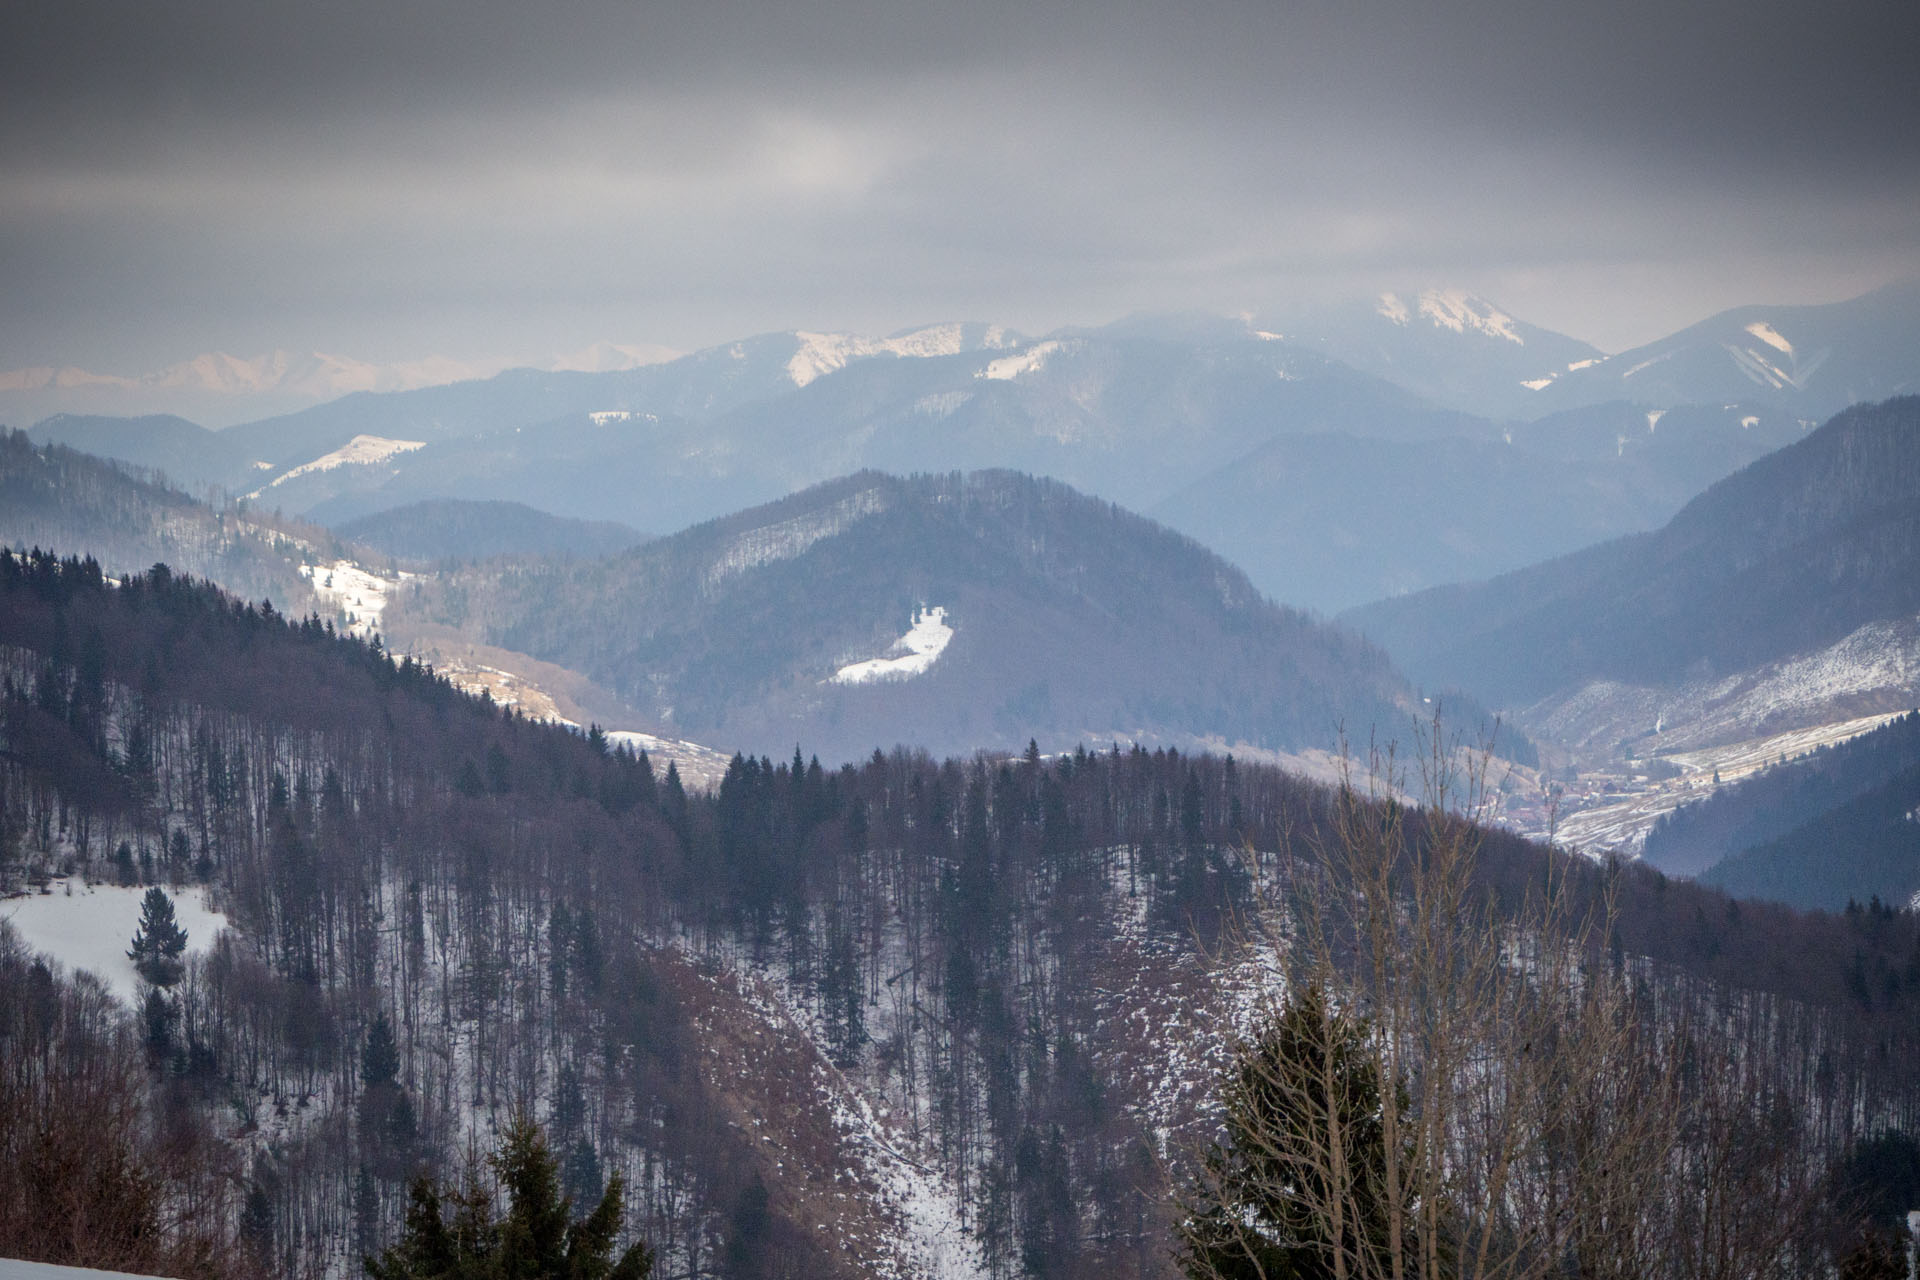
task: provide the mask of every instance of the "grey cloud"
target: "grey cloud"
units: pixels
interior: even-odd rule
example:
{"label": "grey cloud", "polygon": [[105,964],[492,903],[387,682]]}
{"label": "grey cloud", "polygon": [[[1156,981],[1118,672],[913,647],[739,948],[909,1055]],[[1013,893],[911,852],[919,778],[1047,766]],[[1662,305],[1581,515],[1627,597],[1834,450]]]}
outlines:
{"label": "grey cloud", "polygon": [[1605,340],[1777,290],[1805,293],[1920,266],[1920,82],[1899,63],[1920,41],[1920,7],[1906,4],[1538,3],[1051,4],[527,5],[496,3],[35,3],[0,42],[0,260],[11,300],[0,316],[0,362],[186,354],[177,345],[411,344],[410,355],[456,340],[521,343],[538,324],[687,344],[785,324],[888,326],[962,313],[1038,326],[1163,305],[1255,306],[1290,292],[1440,276],[1545,304],[1538,318]]}

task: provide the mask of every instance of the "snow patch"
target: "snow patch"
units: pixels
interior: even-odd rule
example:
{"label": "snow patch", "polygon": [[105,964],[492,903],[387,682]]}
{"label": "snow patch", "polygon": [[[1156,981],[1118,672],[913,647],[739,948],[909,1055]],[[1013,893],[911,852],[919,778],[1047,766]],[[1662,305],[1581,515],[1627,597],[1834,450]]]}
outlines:
{"label": "snow patch", "polygon": [[710,589],[727,578],[767,563],[797,557],[822,539],[836,535],[852,525],[887,508],[886,498],[879,489],[864,489],[825,508],[737,534],[726,543],[704,574],[704,585]]}
{"label": "snow patch", "polygon": [[1544,389],[1552,384],[1555,379],[1553,375],[1541,378],[1521,381],[1521,385],[1527,389],[1536,391]]}
{"label": "snow patch", "polygon": [[1656,429],[1658,421],[1665,415],[1665,410],[1658,409],[1646,411],[1647,428],[1651,435]]}
{"label": "snow patch", "polygon": [[[881,356],[928,358],[955,355],[969,349],[966,327],[958,322],[920,328],[890,338],[874,339],[848,334],[799,331],[794,334],[800,346],[786,364],[787,372],[796,387],[802,387],[857,360]],[[989,327],[978,345],[988,349],[1000,349],[1013,345],[1015,340],[1002,326]]]}
{"label": "snow patch", "polygon": [[[29,948],[46,954],[71,970],[87,970],[102,979],[114,995],[131,1004],[139,997],[142,981],[126,953],[139,924],[144,887],[89,885],[76,881],[54,881],[51,893],[38,893],[0,901],[0,918],[9,921]],[[191,888],[171,893],[178,923],[187,932],[187,956],[204,955],[228,922],[225,916],[207,905],[205,889]]]}
{"label": "snow patch", "polygon": [[1759,417],[1750,415],[1741,417],[1739,425],[1744,429],[1751,429],[1759,424]]}
{"label": "snow patch", "polygon": [[992,380],[1012,380],[1024,374],[1037,371],[1042,368],[1050,357],[1061,349],[1062,344],[1054,339],[1035,344],[1024,352],[992,361],[975,374],[976,378]]}
{"label": "snow patch", "polygon": [[1756,321],[1745,326],[1744,331],[1791,358],[1795,352],[1791,343],[1764,321]]}
{"label": "snow patch", "polygon": [[1407,306],[1396,294],[1389,292],[1380,295],[1376,308],[1377,313],[1396,325],[1404,326],[1410,321],[1410,312]]}
{"label": "snow patch", "polygon": [[392,439],[365,434],[353,436],[346,445],[284,472],[261,489],[247,495],[249,499],[256,498],[269,489],[306,474],[331,470],[345,465],[372,465],[402,453],[423,449],[425,442]]}
{"label": "snow patch", "polygon": [[590,411],[587,416],[591,419],[596,426],[604,426],[610,423],[630,421],[635,415],[631,411],[621,410],[603,410],[601,411]]}
{"label": "snow patch", "polygon": [[892,645],[885,657],[858,662],[841,667],[832,678],[833,683],[854,684],[907,679],[926,672],[941,655],[955,632],[946,622],[947,613],[944,607],[935,606],[915,612],[910,630]]}
{"label": "snow patch", "polygon": [[1567,366],[1567,372],[1576,372],[1600,363],[1606,357],[1594,357],[1572,362]]}
{"label": "snow patch", "polygon": [[1460,290],[1426,290],[1419,295],[1418,312],[1438,327],[1462,334],[1473,332],[1523,345],[1524,341],[1514,328],[1514,320],[1484,300]]}
{"label": "snow patch", "polygon": [[338,609],[344,617],[348,634],[363,637],[371,635],[378,630],[384,610],[392,592],[413,575],[402,571],[390,579],[374,574],[349,560],[340,559],[327,566],[304,564],[299,566],[298,573],[309,580],[316,595],[324,602]]}

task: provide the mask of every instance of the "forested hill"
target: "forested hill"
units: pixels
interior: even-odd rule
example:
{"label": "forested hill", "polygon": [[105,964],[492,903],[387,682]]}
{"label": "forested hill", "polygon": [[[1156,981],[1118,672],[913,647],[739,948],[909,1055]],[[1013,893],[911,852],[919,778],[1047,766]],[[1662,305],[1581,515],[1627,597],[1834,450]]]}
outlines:
{"label": "forested hill", "polygon": [[[142,1084],[171,1133],[198,1133],[225,1173],[160,1168],[165,1186],[205,1188],[271,1275],[317,1276],[392,1238],[409,1172],[425,1163],[445,1170],[522,1108],[553,1132],[576,1201],[623,1171],[632,1221],[661,1254],[661,1275],[1166,1275],[1176,1188],[1197,1149],[1226,1029],[1239,1026],[1267,970],[1219,943],[1223,910],[1248,906],[1246,876],[1272,877],[1327,836],[1328,793],[1275,770],[1208,756],[1142,749],[941,761],[903,750],[830,771],[805,758],[736,760],[716,794],[694,796],[593,736],[519,719],[379,650],[158,570],[112,587],[89,562],[0,556],[0,860],[10,883],[70,876],[207,885],[236,930],[141,1010]],[[1626,868],[1618,964],[1633,964],[1646,1017],[1723,1042],[1753,1096],[1773,1098],[1780,1137],[1817,1162],[1866,1128],[1920,1121],[1920,978],[1911,916],[1801,917]],[[1489,832],[1483,882],[1511,902],[1546,866],[1538,848]],[[1568,863],[1577,893],[1600,892],[1602,872]],[[31,990],[5,986],[0,1013],[22,1012]]]}
{"label": "forested hill", "polygon": [[1730,893],[1837,911],[1851,904],[1909,904],[1920,891],[1920,715],[1910,713],[1860,737],[1778,765],[1665,816],[1648,835],[1644,858],[1665,870],[1698,876]]}
{"label": "forested hill", "polygon": [[36,548],[84,549],[112,573],[141,571],[161,561],[182,572],[209,577],[253,599],[268,598],[297,613],[314,605],[310,585],[297,573],[298,553],[338,549],[332,535],[321,529],[240,511],[218,512],[146,472],[55,444],[36,446],[26,433],[0,429],[0,545],[24,551]]}
{"label": "forested hill", "polygon": [[1908,397],[1846,410],[1806,437],[1714,485],[1656,532],[1628,537],[1474,585],[1439,588],[1355,609],[1342,617],[1388,650],[1415,679],[1460,685],[1501,706],[1517,705],[1597,678],[1652,684],[1731,673],[1833,644],[1866,624],[1920,614],[1920,398]]}
{"label": "forested hill", "polygon": [[[1059,484],[1000,471],[901,479],[867,471],[597,562],[478,566],[420,586],[388,613],[389,633],[403,639],[411,621],[453,624],[478,639],[583,672],[688,738],[777,755],[803,740],[829,758],[855,759],[898,742],[940,751],[1023,748],[1031,737],[1050,750],[1083,741],[1216,742],[1274,748],[1331,748],[1341,725],[1358,736],[1404,730],[1414,697],[1383,655],[1357,637],[1265,600],[1240,571],[1185,537]],[[916,644],[931,651],[927,662],[867,667],[864,681],[845,668],[909,655]]]}
{"label": "forested hill", "polygon": [[416,561],[477,560],[507,554],[595,556],[624,551],[647,540],[646,535],[615,522],[584,520],[557,516],[517,502],[434,499],[393,508],[337,525],[339,536],[397,558]]}

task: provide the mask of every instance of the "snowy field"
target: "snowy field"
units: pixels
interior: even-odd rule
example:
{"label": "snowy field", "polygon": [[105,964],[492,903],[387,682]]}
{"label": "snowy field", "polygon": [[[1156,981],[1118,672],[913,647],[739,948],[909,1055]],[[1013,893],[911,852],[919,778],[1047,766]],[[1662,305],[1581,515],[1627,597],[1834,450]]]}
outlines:
{"label": "snowy field", "polygon": [[[104,980],[115,995],[130,1004],[137,998],[141,982],[126,952],[137,929],[145,887],[90,886],[77,880],[52,882],[53,892],[0,900],[0,918],[9,921],[30,950],[46,954],[71,971],[87,970]],[[204,954],[228,920],[207,906],[202,888],[171,891],[178,922],[188,935],[188,956]]]}
{"label": "snowy field", "polygon": [[390,595],[404,580],[415,575],[401,571],[394,579],[387,579],[363,569],[351,560],[341,559],[330,565],[302,564],[297,571],[312,583],[315,594],[325,603],[336,607],[346,619],[348,634],[363,637],[370,636],[379,630],[383,613]]}
{"label": "snowy field", "polygon": [[945,650],[954,633],[945,620],[947,615],[944,607],[935,606],[915,613],[910,630],[890,647],[889,656],[849,664],[840,668],[832,678],[835,683],[854,684],[911,678],[928,670]]}

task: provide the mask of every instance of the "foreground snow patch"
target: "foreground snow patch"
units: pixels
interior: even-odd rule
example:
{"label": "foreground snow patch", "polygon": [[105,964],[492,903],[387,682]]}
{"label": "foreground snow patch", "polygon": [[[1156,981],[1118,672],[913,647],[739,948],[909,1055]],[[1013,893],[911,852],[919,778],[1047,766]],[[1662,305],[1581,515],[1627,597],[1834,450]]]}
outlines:
{"label": "foreground snow patch", "polygon": [[[48,955],[70,970],[86,970],[101,978],[116,996],[131,1004],[137,997],[142,983],[126,952],[137,929],[146,888],[93,885],[73,881],[53,884],[53,892],[0,900],[0,918],[10,922],[30,950]],[[204,889],[192,888],[171,893],[178,922],[187,934],[187,955],[201,955],[209,950],[215,937],[228,923],[225,916],[206,905]]]}
{"label": "foreground snow patch", "polygon": [[836,683],[857,684],[885,680],[905,679],[925,673],[943,653],[955,633],[946,623],[946,609],[936,606],[915,613],[910,630],[890,647],[888,656],[842,666],[831,679]]}

